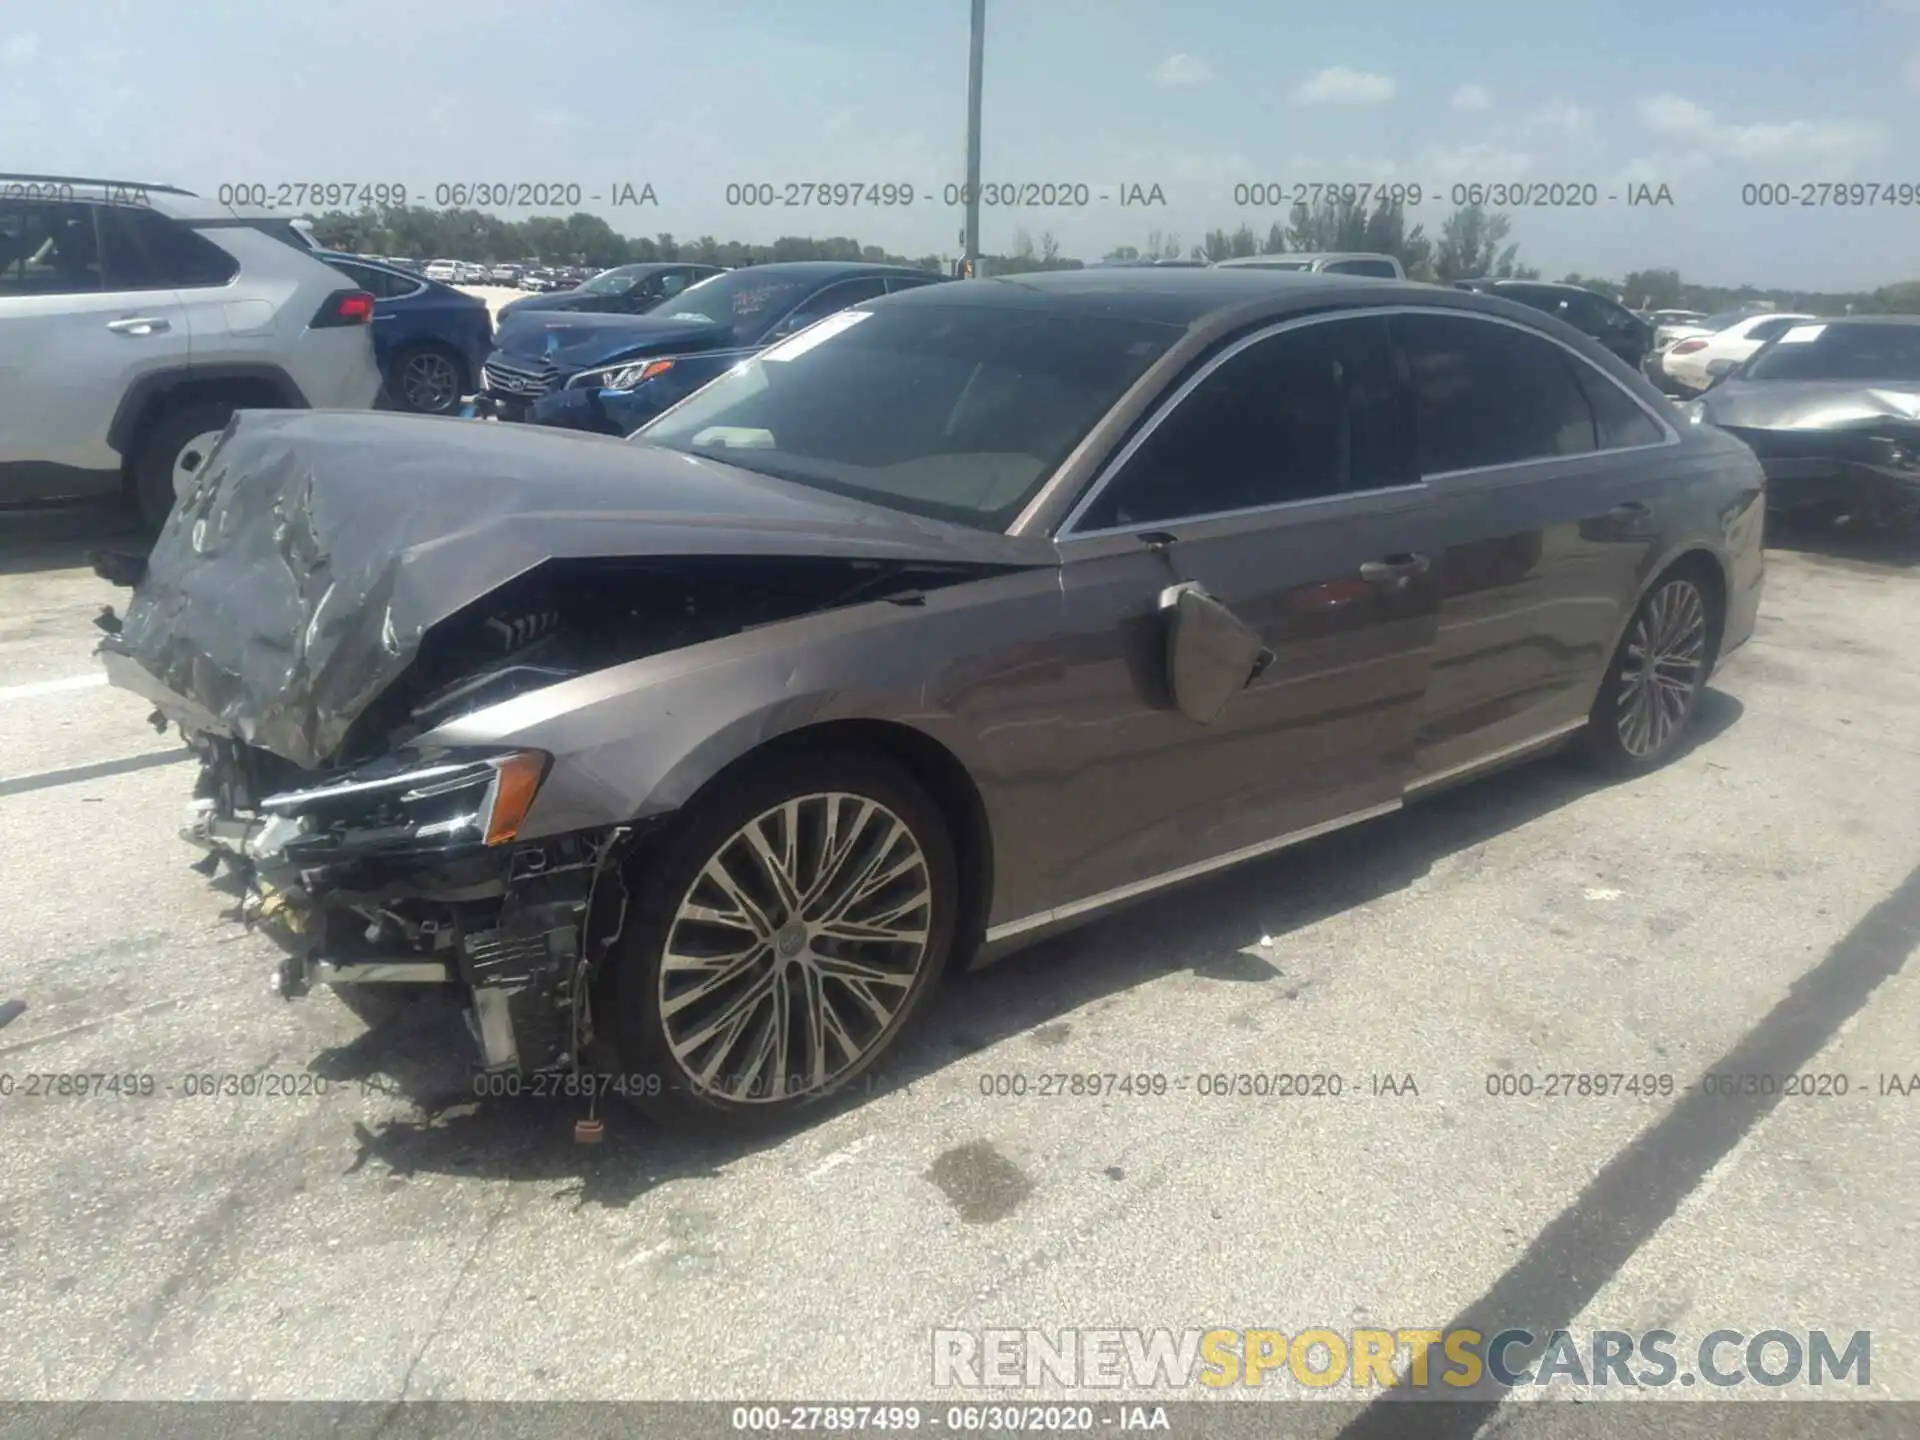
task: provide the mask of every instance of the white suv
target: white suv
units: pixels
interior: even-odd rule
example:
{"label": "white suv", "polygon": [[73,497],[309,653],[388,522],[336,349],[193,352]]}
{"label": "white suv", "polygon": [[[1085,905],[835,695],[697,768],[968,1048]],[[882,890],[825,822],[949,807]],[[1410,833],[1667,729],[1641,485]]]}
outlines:
{"label": "white suv", "polygon": [[156,529],[237,408],[369,408],[381,390],[371,337],[373,296],[345,287],[341,274],[317,258],[290,221],[252,217],[169,187],[70,178],[0,174],[0,505],[128,492]]}

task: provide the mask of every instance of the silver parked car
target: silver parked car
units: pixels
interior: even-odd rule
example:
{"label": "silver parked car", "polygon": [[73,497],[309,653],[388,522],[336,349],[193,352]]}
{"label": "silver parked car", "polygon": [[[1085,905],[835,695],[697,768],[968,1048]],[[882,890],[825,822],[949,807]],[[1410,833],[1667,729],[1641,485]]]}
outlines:
{"label": "silver parked car", "polygon": [[358,408],[372,406],[382,389],[372,327],[376,296],[353,288],[286,219],[230,207],[177,188],[129,181],[0,174],[0,505],[125,494],[156,529],[236,410],[248,408]]}
{"label": "silver parked car", "polygon": [[1691,421],[1716,426],[1746,443],[1760,459],[1768,477],[1768,504],[1774,514],[1804,521],[1849,518],[1882,528],[1920,522],[1920,316],[1873,316],[1792,322],[1749,358],[1713,361],[1711,387],[1685,411]]}
{"label": "silver parked car", "polygon": [[[430,981],[467,998],[484,1066],[501,1071],[603,1070],[659,1112],[714,1123],[776,1117],[872,1073],[951,962],[982,964],[1063,926],[1567,743],[1628,772],[1673,756],[1714,665],[1751,633],[1761,593],[1762,472],[1748,449],[1710,427],[1687,427],[1632,369],[1562,322],[1510,301],[1432,287],[1320,275],[1286,283],[1232,269],[1115,268],[928,286],[839,312],[737,365],[630,440],[392,416],[253,415],[232,430],[147,562],[101,562],[136,590],[121,627],[103,643],[109,675],[176,721],[203,763],[185,833],[243,874],[252,911],[288,941],[282,989]],[[299,494],[300,544],[287,544],[283,516]]]}

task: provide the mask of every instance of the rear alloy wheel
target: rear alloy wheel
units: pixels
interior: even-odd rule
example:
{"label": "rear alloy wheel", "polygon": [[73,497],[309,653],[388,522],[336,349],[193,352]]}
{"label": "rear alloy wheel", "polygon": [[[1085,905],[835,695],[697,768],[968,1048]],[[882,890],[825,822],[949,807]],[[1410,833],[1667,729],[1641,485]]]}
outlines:
{"label": "rear alloy wheel", "polygon": [[135,496],[144,522],[155,532],[163,527],[177,500],[191,491],[207,458],[237,408],[232,402],[216,402],[191,405],[163,416],[151,426],[133,463]]}
{"label": "rear alloy wheel", "polygon": [[1590,744],[1600,759],[1617,768],[1637,770],[1655,767],[1671,755],[1694,714],[1708,675],[1713,629],[1713,603],[1695,576],[1678,572],[1660,581],[1635,613],[1601,690],[1590,719]]}
{"label": "rear alloy wheel", "polygon": [[463,398],[463,377],[461,367],[447,352],[431,345],[402,350],[394,359],[390,389],[395,401],[402,409],[416,413],[435,415],[451,414],[458,409]]}
{"label": "rear alloy wheel", "polygon": [[800,1107],[844,1089],[891,1047],[943,968],[957,911],[953,849],[938,808],[911,776],[891,762],[851,753],[765,767],[702,802],[666,855],[643,866],[636,925],[606,988],[610,1024],[631,1092],[653,1087],[632,1077],[661,1077],[656,1097],[635,1096],[647,1109],[669,1118],[735,1125],[780,1121]]}

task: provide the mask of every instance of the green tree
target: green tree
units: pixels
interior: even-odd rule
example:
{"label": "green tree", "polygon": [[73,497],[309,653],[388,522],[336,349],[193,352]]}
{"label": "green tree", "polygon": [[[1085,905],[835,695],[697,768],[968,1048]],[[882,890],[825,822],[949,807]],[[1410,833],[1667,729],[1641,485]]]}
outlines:
{"label": "green tree", "polygon": [[1871,298],[1871,307],[1876,313],[1897,314],[1920,314],[1920,281],[1908,281],[1880,288],[1874,292]]}
{"label": "green tree", "polygon": [[1471,278],[1499,278],[1538,279],[1540,272],[1517,265],[1517,243],[1506,243],[1512,223],[1508,215],[1490,213],[1481,205],[1469,205],[1458,208],[1442,222],[1432,261],[1433,277],[1444,283]]}
{"label": "green tree", "polygon": [[1649,310],[1685,308],[1685,293],[1679,273],[1673,269],[1649,269],[1628,272],[1622,283],[1622,289],[1628,303],[1638,308]]}

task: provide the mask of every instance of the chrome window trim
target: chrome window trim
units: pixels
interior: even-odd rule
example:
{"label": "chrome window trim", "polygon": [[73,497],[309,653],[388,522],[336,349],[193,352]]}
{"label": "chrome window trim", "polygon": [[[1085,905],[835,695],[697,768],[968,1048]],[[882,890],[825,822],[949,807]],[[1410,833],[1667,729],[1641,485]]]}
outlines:
{"label": "chrome window trim", "polygon": [[[1164,527],[1315,504],[1357,496],[1410,492],[1437,480],[1469,475],[1495,474],[1527,467],[1680,446],[1683,436],[1640,397],[1599,365],[1565,342],[1519,321],[1466,309],[1408,304],[1360,307],[1291,318],[1261,328],[1223,349],[1156,406],[1140,429],[1101,470],[1052,535],[1058,541]],[[1513,462],[1423,474],[1412,484],[1282,502],[1252,510],[1194,515],[1096,531],[1074,529],[1085,512],[1179,404],[1220,367],[1254,344],[1281,334],[1319,324],[1376,316],[1392,317],[1399,315],[1429,315],[1463,317],[1512,329],[1554,345],[1631,400],[1660,429],[1664,439],[1649,444],[1600,448],[1572,455],[1541,456]]]}
{"label": "chrome window trim", "polygon": [[1064,544],[1160,530],[1172,525],[1188,528],[1246,519],[1281,511],[1294,512],[1310,511],[1316,508],[1335,508],[1346,502],[1388,496],[1411,496],[1428,493],[1430,488],[1424,480],[1403,485],[1387,486],[1277,502],[1267,505],[1196,515],[1180,519],[1151,521],[1094,530],[1079,530],[1057,536],[1056,544]]}

